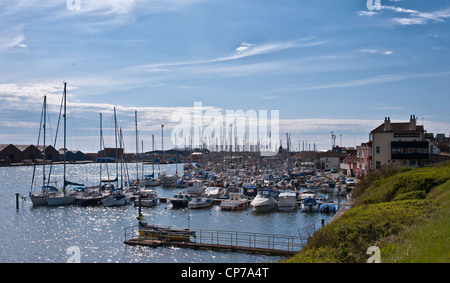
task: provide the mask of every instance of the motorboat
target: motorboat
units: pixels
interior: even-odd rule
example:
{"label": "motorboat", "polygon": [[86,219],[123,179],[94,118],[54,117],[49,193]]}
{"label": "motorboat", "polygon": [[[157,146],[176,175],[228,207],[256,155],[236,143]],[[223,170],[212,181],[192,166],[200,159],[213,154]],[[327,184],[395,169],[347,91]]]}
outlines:
{"label": "motorboat", "polygon": [[230,188],[229,191],[228,195],[228,199],[223,200],[220,204],[220,209],[222,210],[226,210],[239,211],[247,209],[248,205],[248,201],[245,197],[239,190],[239,188]]}
{"label": "motorboat", "polygon": [[147,226],[139,228],[139,235],[142,237],[149,237],[160,240],[183,241],[190,241],[190,237],[195,237],[196,235],[194,230],[178,228],[164,227],[152,225],[147,225]]}
{"label": "motorboat", "polygon": [[157,179],[155,179],[153,174],[149,175],[145,175],[143,179],[140,182],[141,185],[145,187],[150,187],[159,186],[161,184],[161,180]]}
{"label": "motorboat", "polygon": [[324,204],[320,204],[319,209],[320,212],[328,213],[331,212],[335,212],[336,210],[336,208],[334,204],[328,203],[322,203]]}
{"label": "motorboat", "polygon": [[213,202],[213,200],[212,198],[202,197],[193,197],[191,201],[188,202],[188,207],[192,209],[204,208],[212,206]]}
{"label": "motorboat", "polygon": [[158,204],[158,200],[159,198],[157,193],[156,192],[156,191],[149,189],[145,189],[140,191],[140,195],[136,198],[134,198],[134,201],[135,205],[139,205],[139,201],[140,203],[140,205],[144,207],[150,207],[155,206]]}
{"label": "motorboat", "polygon": [[301,207],[303,212],[314,212],[319,210],[319,205],[316,200],[317,199],[310,197],[304,198],[301,204]]}
{"label": "motorboat", "polygon": [[144,216],[141,213],[138,218],[139,222],[139,235],[142,237],[148,237],[152,238],[156,240],[161,240],[168,241],[166,240],[175,241],[190,241],[190,237],[194,237],[195,239],[196,235],[195,230],[178,228],[166,227],[153,225],[149,225],[145,220]]}
{"label": "motorboat", "polygon": [[160,178],[161,182],[161,186],[164,187],[175,187],[176,184],[178,180],[178,176],[176,175],[168,175],[164,173],[163,173]]}
{"label": "motorboat", "polygon": [[121,192],[122,188],[118,188],[111,191],[110,195],[102,199],[102,204],[105,206],[121,206],[126,205],[131,203],[131,200],[129,196],[124,194]]}
{"label": "motorboat", "polygon": [[227,189],[222,187],[206,187],[202,195],[203,196],[211,198],[215,198],[219,199],[220,198],[225,198],[225,195],[227,191]]}
{"label": "motorboat", "polygon": [[297,201],[297,196],[296,192],[290,191],[288,192],[283,192],[279,194],[278,199],[278,210],[284,212],[290,212],[294,211],[298,208]]}
{"label": "motorboat", "polygon": [[191,196],[185,192],[181,191],[174,195],[173,197],[169,198],[169,200],[172,204],[172,207],[175,208],[183,208],[188,207],[188,203],[192,200]]}
{"label": "motorboat", "polygon": [[276,209],[278,205],[278,203],[275,199],[272,194],[272,190],[263,188],[258,190],[258,194],[256,196],[252,201],[250,204],[255,211],[270,211]]}
{"label": "motorboat", "polygon": [[197,180],[189,180],[187,183],[186,191],[188,195],[199,196],[205,191],[205,186],[203,185],[203,181]]}

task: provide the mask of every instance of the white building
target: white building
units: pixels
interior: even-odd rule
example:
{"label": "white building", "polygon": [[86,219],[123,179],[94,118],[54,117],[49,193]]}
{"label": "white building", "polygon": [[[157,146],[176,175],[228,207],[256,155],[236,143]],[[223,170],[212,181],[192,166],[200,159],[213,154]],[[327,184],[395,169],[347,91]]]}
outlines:
{"label": "white building", "polygon": [[372,168],[378,169],[385,164],[393,164],[398,167],[422,167],[428,158],[430,152],[432,152],[432,145],[428,139],[425,131],[423,125],[417,125],[415,115],[410,115],[410,122],[398,123],[391,123],[390,118],[386,116],[384,123],[370,132],[370,140],[372,143]]}

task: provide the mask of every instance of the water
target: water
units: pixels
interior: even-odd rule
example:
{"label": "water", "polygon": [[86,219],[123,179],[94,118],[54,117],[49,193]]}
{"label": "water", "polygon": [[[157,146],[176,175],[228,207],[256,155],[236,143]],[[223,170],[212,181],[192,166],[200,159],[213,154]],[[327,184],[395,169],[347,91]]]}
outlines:
{"label": "water", "polygon": [[[28,197],[29,196],[33,166],[5,167],[0,168],[0,239],[0,262],[42,262],[65,263],[71,258],[70,247],[77,247],[81,252],[80,262],[91,263],[98,262],[102,263],[115,262],[125,263],[140,262],[171,263],[258,263],[277,262],[285,257],[235,252],[187,249],[175,247],[151,247],[129,246],[124,244],[124,228],[137,224],[138,208],[133,205],[121,207],[80,207],[76,206],[54,207],[33,207]],[[254,213],[250,208],[245,211],[235,212],[221,211],[218,205],[214,205],[210,208],[198,210],[180,209],[172,209],[170,203],[162,203],[156,207],[142,209],[147,221],[154,224],[184,228],[215,229],[287,235],[298,235],[298,229],[316,222],[316,227],[320,227],[322,218],[326,223],[332,218],[333,214],[289,212]],[[95,186],[99,181],[99,164],[71,165],[67,165],[67,180]],[[157,186],[155,189],[160,196],[170,197],[179,189],[164,189]],[[63,165],[55,165],[52,174],[62,185]],[[156,173],[160,170],[172,174],[176,171],[176,164],[156,166]],[[16,212],[15,193],[27,196],[27,201],[20,200],[20,209]],[[42,184],[42,169],[38,167],[36,172],[38,187]],[[128,165],[130,175],[136,177],[136,165]],[[151,166],[145,168],[147,174],[151,172]],[[110,164],[110,172],[116,168]],[[179,171],[183,168],[178,164]]]}

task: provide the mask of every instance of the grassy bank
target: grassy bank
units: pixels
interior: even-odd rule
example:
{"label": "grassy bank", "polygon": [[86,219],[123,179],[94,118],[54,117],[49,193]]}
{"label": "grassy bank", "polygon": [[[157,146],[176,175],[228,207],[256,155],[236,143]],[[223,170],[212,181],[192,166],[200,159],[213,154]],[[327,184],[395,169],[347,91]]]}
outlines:
{"label": "grassy bank", "polygon": [[450,235],[450,182],[450,161],[436,166],[411,170],[386,168],[369,175],[361,180],[352,193],[353,207],[337,220],[316,232],[307,245],[301,252],[284,262],[334,262],[351,263],[366,262],[370,256],[365,253],[370,246],[376,246],[380,248],[381,262],[450,262],[450,247],[449,243]]}

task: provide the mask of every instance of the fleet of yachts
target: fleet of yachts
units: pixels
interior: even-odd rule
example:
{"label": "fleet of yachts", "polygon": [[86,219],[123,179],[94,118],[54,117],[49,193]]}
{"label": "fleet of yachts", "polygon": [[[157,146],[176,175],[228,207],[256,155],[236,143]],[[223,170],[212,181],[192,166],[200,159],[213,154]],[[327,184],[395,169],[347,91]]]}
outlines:
{"label": "fleet of yachts", "polygon": [[[329,177],[320,176],[311,168],[282,173],[267,170],[263,173],[258,169],[246,170],[229,169],[225,172],[218,173],[214,170],[203,172],[194,166],[186,166],[182,176],[160,173],[158,178],[154,178],[154,174],[145,176],[141,179],[132,180],[129,186],[120,187],[118,180],[104,180],[102,185],[87,187],[83,185],[66,181],[62,189],[50,186],[43,186],[40,192],[30,192],[30,199],[34,205],[46,205],[53,206],[70,205],[91,206],[95,205],[110,206],[121,206],[133,203],[145,207],[155,206],[162,202],[170,202],[173,208],[181,208],[198,209],[210,207],[214,204],[218,204],[221,210],[241,211],[249,208],[258,212],[272,211],[289,212],[298,210],[310,212],[318,211],[331,212],[336,210],[335,206],[317,197],[317,193],[332,193],[339,196],[347,194],[349,188],[341,184],[345,181],[340,179],[334,180]],[[157,186],[175,189],[175,193],[170,198],[160,197],[153,188]]]}

